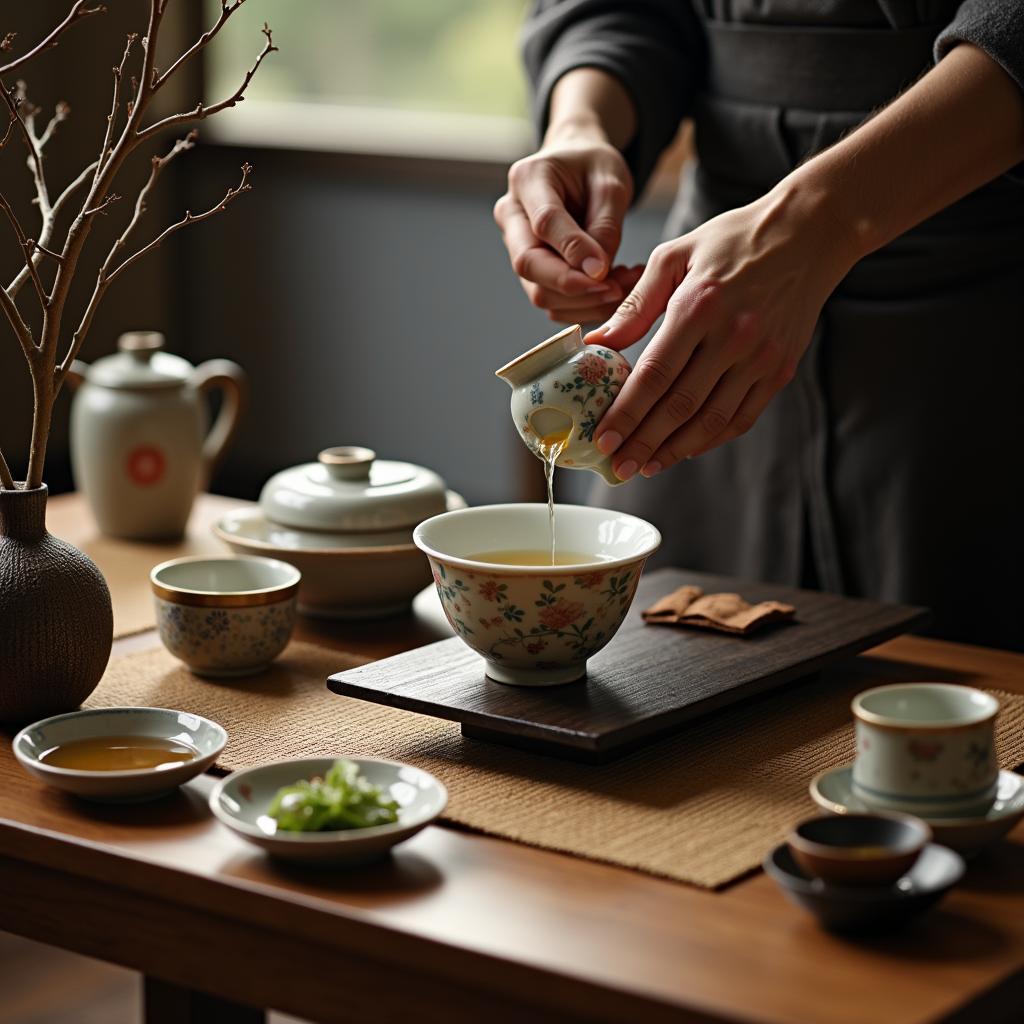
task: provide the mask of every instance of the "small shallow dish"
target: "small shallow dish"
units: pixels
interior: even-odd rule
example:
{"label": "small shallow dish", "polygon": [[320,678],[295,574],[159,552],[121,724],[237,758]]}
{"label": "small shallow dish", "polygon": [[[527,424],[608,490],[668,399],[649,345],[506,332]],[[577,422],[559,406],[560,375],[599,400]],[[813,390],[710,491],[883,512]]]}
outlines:
{"label": "small shallow dish", "polygon": [[352,757],[370,782],[383,788],[399,805],[399,822],[360,829],[315,832],[286,832],[277,830],[275,821],[265,814],[278,790],[299,780],[323,776],[333,764],[334,757],[279,761],[233,773],[217,784],[210,797],[210,807],[214,815],[236,834],[279,858],[300,862],[329,865],[352,865],[370,862],[384,856],[391,848],[416,834],[441,814],[447,803],[447,791],[441,782],[427,772],[400,762]]}
{"label": "small shallow dish", "polygon": [[935,844],[926,845],[912,868],[893,884],[877,886],[838,886],[810,876],[799,867],[787,845],[783,844],[774,849],[763,861],[764,870],[780,887],[789,900],[813,914],[825,928],[837,931],[868,931],[889,930],[904,924],[938,902],[961,878],[965,869],[964,859],[956,852]]}
{"label": "small shallow dish", "polygon": [[803,821],[793,829],[787,840],[793,859],[805,874],[837,885],[889,885],[909,871],[932,836],[930,828],[920,819],[908,815],[858,814],[836,815],[828,814]]}
{"label": "small shallow dish", "polygon": [[588,560],[574,565],[514,565],[483,562],[474,556],[495,550],[548,551],[552,541],[548,505],[520,503],[476,507],[442,514],[420,524],[413,533],[416,544],[428,557],[446,617],[458,636],[483,658],[487,677],[502,683],[526,686],[552,686],[584,678],[588,660],[613,638],[631,604],[643,566],[662,541],[658,529],[642,519],[612,510],[569,505],[555,505],[555,550],[585,553]]}
{"label": "small shallow dish", "polygon": [[280,560],[249,556],[193,556],[169,560],[154,567],[150,574],[160,638],[169,651],[197,674],[216,677],[244,676],[262,670],[284,649],[290,638],[296,618],[296,603],[301,573],[293,566]]}
{"label": "small shallow dish", "polygon": [[[934,841],[970,857],[1002,838],[1024,817],[1024,777],[1011,771],[1001,770],[998,777],[996,798],[985,814],[970,817],[950,818],[922,817],[932,830]],[[834,814],[872,813],[873,809],[863,802],[853,789],[851,764],[820,773],[810,782],[810,796],[821,808]]]}
{"label": "small shallow dish", "polygon": [[[201,716],[171,709],[140,707],[114,707],[77,711],[48,718],[27,726],[16,735],[12,743],[15,756],[25,770],[43,782],[80,797],[102,802],[131,802],[152,799],[165,795],[211,766],[227,742],[227,733],[219,724]],[[74,741],[114,736],[142,736],[176,741],[195,749],[196,755],[192,760],[168,767],[109,771],[95,771],[63,768],[47,764],[40,759],[54,747]]]}

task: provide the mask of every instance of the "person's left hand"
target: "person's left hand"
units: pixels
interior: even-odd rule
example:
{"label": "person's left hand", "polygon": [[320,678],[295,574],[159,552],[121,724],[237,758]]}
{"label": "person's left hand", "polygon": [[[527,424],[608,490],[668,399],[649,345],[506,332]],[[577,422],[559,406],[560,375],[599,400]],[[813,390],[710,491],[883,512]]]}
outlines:
{"label": "person's left hand", "polygon": [[689,456],[701,454],[749,431],[776,392],[791,380],[806,348],[825,300],[855,261],[853,241],[829,215],[821,198],[778,188],[756,202],[713,218],[697,229],[655,249],[640,280],[608,322],[589,334],[585,340],[619,350],[640,340],[663,312],[666,317],[596,431],[598,449],[614,456],[615,475],[626,481],[639,471],[649,477]]}

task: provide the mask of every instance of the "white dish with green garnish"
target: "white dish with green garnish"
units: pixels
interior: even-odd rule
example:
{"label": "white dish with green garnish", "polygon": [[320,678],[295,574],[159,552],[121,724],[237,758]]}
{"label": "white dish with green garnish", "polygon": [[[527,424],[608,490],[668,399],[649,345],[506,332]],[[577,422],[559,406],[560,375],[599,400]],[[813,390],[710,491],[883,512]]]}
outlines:
{"label": "white dish with green garnish", "polygon": [[274,762],[234,773],[219,782],[209,797],[212,813],[236,834],[280,858],[310,863],[349,865],[364,863],[380,858],[394,846],[417,833],[441,814],[447,803],[447,792],[442,783],[429,773],[400,762],[361,758],[313,758]]}

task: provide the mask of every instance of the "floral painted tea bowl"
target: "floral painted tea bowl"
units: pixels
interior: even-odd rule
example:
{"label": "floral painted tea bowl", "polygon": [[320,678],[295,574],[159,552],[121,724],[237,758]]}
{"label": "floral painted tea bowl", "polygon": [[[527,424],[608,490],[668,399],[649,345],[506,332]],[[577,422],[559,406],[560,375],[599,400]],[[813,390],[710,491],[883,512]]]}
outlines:
{"label": "floral painted tea bowl", "polygon": [[486,675],[497,682],[527,686],[547,686],[571,682],[585,677],[587,661],[610,641],[626,616],[645,562],[661,543],[660,531],[640,518],[604,509],[568,505],[555,505],[554,536],[556,552],[586,553],[575,564],[509,564],[480,558],[483,554],[513,551],[550,551],[551,539],[548,506],[540,503],[483,506],[444,513],[423,522],[414,531],[414,542],[428,557],[444,612],[457,635],[484,658]]}
{"label": "floral painted tea bowl", "polygon": [[295,623],[300,571],[287,562],[256,556],[193,557],[169,560],[152,568],[150,579],[156,606],[158,631],[166,648],[197,674],[214,677],[247,675],[264,669],[287,645]]}
{"label": "floral painted tea bowl", "polygon": [[853,793],[871,808],[908,812],[927,819],[984,815],[995,800],[999,774],[994,741],[994,724],[1000,706],[994,695],[966,686],[941,683],[892,684],[867,690],[854,698],[852,705],[855,723],[857,757],[852,772]]}

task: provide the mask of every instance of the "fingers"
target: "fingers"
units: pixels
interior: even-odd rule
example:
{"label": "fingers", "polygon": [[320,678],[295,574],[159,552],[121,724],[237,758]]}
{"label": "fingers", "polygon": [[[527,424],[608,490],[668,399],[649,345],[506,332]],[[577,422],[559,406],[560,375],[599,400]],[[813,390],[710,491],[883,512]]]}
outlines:
{"label": "fingers", "polygon": [[684,278],[686,266],[686,251],[676,242],[670,246],[662,245],[657,247],[636,285],[623,301],[614,315],[587,340],[617,349],[626,347],[641,339],[665,310],[671,297]]}
{"label": "fingers", "polygon": [[600,244],[607,256],[609,264],[614,259],[621,241],[622,227],[632,194],[631,188],[619,178],[606,174],[591,177],[585,223],[587,233]]}
{"label": "fingers", "polygon": [[604,277],[611,262],[609,257],[600,244],[581,227],[566,209],[564,195],[552,178],[550,170],[540,165],[517,173],[516,168],[523,165],[514,165],[510,174],[510,183],[537,239],[548,244],[572,267],[581,271],[594,281]]}
{"label": "fingers", "polygon": [[[679,291],[669,305],[663,322],[598,426],[595,439],[598,449],[606,454],[614,454],[628,441],[657,403],[670,392],[697,347],[712,325],[715,312],[713,290],[699,288]],[[709,355],[704,355],[696,372],[677,393],[666,400],[673,415],[689,418],[722,373],[722,367],[712,372]],[[635,446],[629,459],[622,457],[616,460],[616,474],[620,468],[631,476],[646,462],[665,435],[652,444],[650,440]],[[588,336],[603,344],[599,330]],[[673,428],[683,422],[681,418],[675,421]]]}
{"label": "fingers", "polygon": [[604,282],[597,282],[571,267],[535,235],[521,204],[506,194],[497,203],[494,210],[495,221],[501,229],[514,271],[521,279],[533,282],[562,296],[571,295],[602,294],[605,290]]}
{"label": "fingers", "polygon": [[[711,445],[720,434],[733,427],[742,405],[756,384],[756,376],[748,369],[735,368],[723,376],[710,391],[697,412],[676,429],[663,436],[646,463],[641,463],[640,473],[647,478]],[[742,431],[737,429],[736,437]],[[750,429],[748,424],[743,429]]]}

